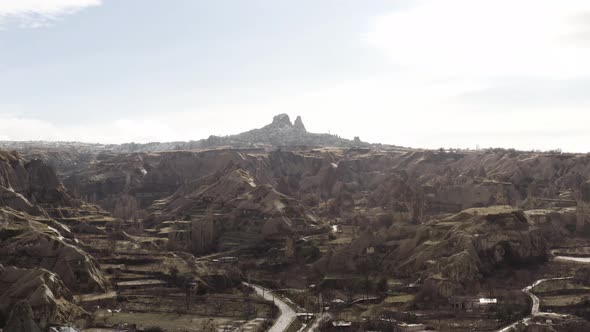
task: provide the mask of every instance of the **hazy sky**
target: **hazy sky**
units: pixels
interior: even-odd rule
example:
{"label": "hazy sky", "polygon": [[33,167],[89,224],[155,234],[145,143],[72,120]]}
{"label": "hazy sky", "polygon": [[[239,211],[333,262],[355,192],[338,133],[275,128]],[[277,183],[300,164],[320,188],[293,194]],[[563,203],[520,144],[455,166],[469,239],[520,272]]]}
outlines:
{"label": "hazy sky", "polygon": [[566,151],[590,151],[590,0],[385,0],[381,1],[359,0],[257,0],[0,0],[0,140],[72,140],[107,143],[187,140],[236,133],[267,124],[275,114],[301,115],[309,131],[330,132],[349,138],[357,135],[366,141],[417,147],[513,147],[521,149],[562,149]]}

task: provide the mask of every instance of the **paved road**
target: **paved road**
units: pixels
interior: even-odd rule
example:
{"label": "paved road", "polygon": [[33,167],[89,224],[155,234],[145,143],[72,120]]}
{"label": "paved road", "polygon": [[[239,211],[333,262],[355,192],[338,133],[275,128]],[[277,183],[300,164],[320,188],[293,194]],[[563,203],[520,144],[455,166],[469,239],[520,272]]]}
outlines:
{"label": "paved road", "polygon": [[279,297],[274,296],[274,293],[260,286],[252,284],[244,283],[244,284],[252,287],[259,296],[267,300],[272,301],[274,300],[275,305],[279,308],[280,316],[276,320],[273,326],[269,330],[269,332],[284,332],[287,328],[296,317],[296,312],[285,302]]}
{"label": "paved road", "polygon": [[530,323],[531,319],[538,316],[542,316],[548,318],[562,318],[568,315],[564,315],[552,313],[540,312],[540,301],[538,297],[533,293],[534,287],[535,287],[547,281],[554,280],[560,280],[571,279],[571,277],[564,277],[562,278],[558,278],[542,279],[535,281],[532,285],[528,286],[522,290],[524,292],[531,298],[532,302],[531,314],[527,317],[508,326],[497,331],[500,332],[508,332],[512,331],[517,325],[521,324],[527,325]]}
{"label": "paved road", "polygon": [[580,263],[590,263],[590,257],[582,257],[564,256],[556,256],[556,258],[555,259],[559,261],[568,261]]}

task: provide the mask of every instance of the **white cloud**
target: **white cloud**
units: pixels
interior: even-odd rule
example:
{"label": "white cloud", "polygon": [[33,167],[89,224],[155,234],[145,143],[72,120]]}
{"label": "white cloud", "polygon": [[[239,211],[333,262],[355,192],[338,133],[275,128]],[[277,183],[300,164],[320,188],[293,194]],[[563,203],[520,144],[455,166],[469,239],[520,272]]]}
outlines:
{"label": "white cloud", "polygon": [[14,20],[29,27],[34,27],[45,24],[54,20],[60,16],[73,13],[88,7],[100,5],[102,0],[0,0],[0,24],[4,21],[10,21]]}
{"label": "white cloud", "polygon": [[[385,52],[392,62],[406,69],[400,72],[385,68],[381,75],[358,79],[329,81],[293,82],[289,89],[273,89],[272,82],[253,96],[236,95],[229,89],[220,92],[219,97],[203,100],[207,90],[191,91],[186,95],[145,96],[145,103],[131,106],[146,111],[139,115],[125,114],[127,106],[114,102],[98,101],[80,109],[96,113],[107,108],[121,110],[122,119],[88,124],[52,123],[26,118],[13,111],[10,116],[0,114],[0,139],[29,140],[72,140],[109,143],[187,140],[204,138],[211,134],[223,135],[236,133],[268,124],[276,113],[301,114],[308,129],[315,132],[332,132],[348,138],[359,135],[363,140],[426,148],[451,147],[475,148],[477,143],[482,147],[498,146],[522,149],[549,149],[562,148],[567,151],[589,151],[590,133],[586,128],[590,118],[587,108],[589,101],[584,96],[585,76],[590,76],[590,42],[582,42],[590,28],[590,0],[572,0],[556,1],[540,0],[424,0],[412,7],[375,18],[364,40],[374,50]],[[44,15],[59,15],[60,11],[46,9]],[[8,11],[0,2],[0,17]],[[4,113],[15,108],[4,107]]]}
{"label": "white cloud", "polygon": [[[6,113],[0,112],[0,140],[11,140],[20,141],[37,140],[60,141],[77,141],[95,143],[120,143],[135,142],[142,143],[198,140],[213,134],[220,135],[233,134],[261,126],[272,120],[272,116],[279,112],[275,110],[266,113],[255,108],[262,104],[254,105],[219,105],[198,111],[184,111],[147,113],[136,116],[126,116],[110,121],[100,121],[81,124],[47,121],[20,115],[14,112]],[[256,116],[248,118],[236,115],[241,110],[245,114],[252,114],[256,112]]]}
{"label": "white cloud", "polygon": [[[204,105],[181,111],[167,112],[151,110],[136,116],[124,115],[119,120],[77,124],[42,121],[22,116],[17,112],[0,115],[0,140],[59,140],[109,143],[192,140],[205,138],[212,134],[221,135],[233,134],[265,125],[278,113],[288,113],[293,118],[300,114],[308,130],[315,132],[331,132],[350,139],[358,135],[362,140],[425,148],[453,147],[474,148],[478,144],[482,147],[512,147],[520,149],[548,149],[562,148],[566,151],[586,152],[590,141],[590,131],[586,129],[590,116],[587,111],[575,106],[565,107],[559,106],[559,117],[553,105],[541,105],[533,112],[519,112],[509,108],[495,113],[493,106],[462,105],[445,102],[445,96],[463,88],[459,86],[434,84],[429,86],[419,81],[386,77],[376,77],[366,80],[339,81],[307,89],[303,88],[284,94],[274,94],[270,97],[256,100],[235,100],[231,103],[220,103]],[[118,107],[114,105],[96,105],[97,109],[89,109],[85,111],[95,112],[104,107]]]}
{"label": "white cloud", "polygon": [[546,0],[424,0],[409,8],[393,12],[376,18],[366,36],[366,40],[369,44],[382,50],[396,63],[413,72],[420,73],[428,77],[477,77],[481,78],[524,75],[536,76],[569,77],[579,75],[590,75],[590,43],[578,39],[588,32],[588,20],[583,19],[590,11],[590,0],[566,0],[562,1]]}

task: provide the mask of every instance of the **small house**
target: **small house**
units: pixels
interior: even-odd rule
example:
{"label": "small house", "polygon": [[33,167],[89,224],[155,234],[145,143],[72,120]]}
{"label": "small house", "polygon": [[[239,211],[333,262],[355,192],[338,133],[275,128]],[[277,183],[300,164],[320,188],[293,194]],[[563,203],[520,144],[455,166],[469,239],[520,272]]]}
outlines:
{"label": "small house", "polygon": [[340,329],[348,329],[352,327],[352,322],[348,321],[338,320],[336,321],[332,321],[332,324],[335,328]]}

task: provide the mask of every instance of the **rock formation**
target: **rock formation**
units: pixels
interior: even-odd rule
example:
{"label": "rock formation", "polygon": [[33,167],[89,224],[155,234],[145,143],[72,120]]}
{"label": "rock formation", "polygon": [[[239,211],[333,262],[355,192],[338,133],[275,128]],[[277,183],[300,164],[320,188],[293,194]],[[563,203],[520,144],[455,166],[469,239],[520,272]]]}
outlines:
{"label": "rock formation", "polygon": [[57,229],[46,224],[50,220],[44,219],[35,219],[34,217],[5,208],[0,215],[0,261],[5,265],[14,265],[27,268],[41,267],[54,272],[62,278],[67,286],[74,290],[89,291],[96,291],[105,290],[108,286],[108,281],[99,268],[96,260],[63,236]]}
{"label": "rock formation", "polygon": [[4,199],[12,200],[3,202],[9,207],[11,203],[18,205],[17,208],[24,208],[30,212],[34,212],[41,213],[41,211],[32,211],[23,200],[23,198],[29,201],[29,205],[37,204],[41,206],[72,205],[78,204],[70,196],[55,174],[54,170],[39,160],[35,160],[27,162],[16,153],[12,153],[0,152],[0,190],[3,194]]}
{"label": "rock formation", "polygon": [[4,330],[14,332],[41,332],[41,329],[37,325],[33,316],[32,308],[28,301],[22,300],[17,303],[13,308],[6,324]]}
{"label": "rock formation", "polygon": [[272,123],[261,128],[234,135],[224,136],[225,137],[213,136],[202,140],[186,142],[156,142],[143,144],[133,143],[114,145],[93,144],[73,142],[0,142],[0,149],[10,150],[15,149],[30,151],[27,157],[33,159],[40,159],[55,167],[59,168],[61,174],[70,175],[72,170],[84,165],[89,166],[96,161],[98,154],[111,154],[144,153],[211,148],[274,148],[287,146],[334,147],[371,147],[371,144],[357,140],[352,140],[341,138],[335,135],[311,133],[307,132],[300,116],[292,123],[287,113],[274,116]]}
{"label": "rock formation", "polygon": [[109,281],[100,269],[96,260],[82,249],[71,230],[59,221],[77,217],[79,222],[101,210],[97,207],[90,206],[72,196],[63,185],[52,168],[40,160],[27,161],[15,152],[8,153],[0,151],[0,261],[4,267],[0,268],[0,318],[6,319],[10,312],[5,331],[33,331],[46,328],[50,324],[68,323],[87,314],[75,304],[71,291],[81,292],[102,291],[107,289]]}
{"label": "rock formation", "polygon": [[472,208],[447,218],[433,221],[416,227],[414,231],[401,236],[398,229],[396,232],[387,231],[377,235],[368,230],[359,236],[347,247],[325,256],[314,265],[323,273],[332,273],[357,271],[361,265],[365,263],[364,254],[368,247],[380,246],[386,243],[393,249],[381,268],[403,277],[424,280],[423,287],[437,296],[444,297],[472,292],[477,289],[484,278],[493,274],[499,267],[511,268],[542,263],[549,255],[549,242],[544,238],[542,230],[521,210],[507,206],[495,206],[485,208]]}
{"label": "rock formation", "polygon": [[293,125],[294,129],[298,131],[305,132],[307,131],[304,124],[303,123],[301,116],[297,116],[297,117]]}
{"label": "rock formation", "polygon": [[[225,233],[233,233],[252,234],[256,237],[265,236],[285,236],[294,232],[304,232],[321,227],[320,219],[298,201],[279,192],[267,184],[258,185],[249,173],[241,169],[233,170],[229,168],[225,170],[183,186],[176,193],[169,197],[154,203],[149,209],[151,213],[145,223],[152,224],[167,220],[190,220],[191,247],[193,252],[202,253],[211,250],[214,242],[221,241]],[[223,242],[217,245],[224,246]],[[213,211],[217,216],[213,217]]]}
{"label": "rock formation", "polygon": [[[501,266],[525,266],[529,264],[542,262],[547,259],[549,246],[540,229],[526,215],[523,211],[506,206],[483,208],[471,208],[451,217],[429,223],[419,228],[411,246],[398,251],[398,258],[401,264],[397,269],[401,274],[412,275],[419,273],[425,278],[435,278],[448,281],[455,286],[455,290],[465,290],[475,287],[483,276],[493,273],[495,269]],[[439,295],[446,296],[452,295],[444,291]]]}
{"label": "rock formation", "polygon": [[[63,283],[58,275],[43,269],[36,268],[32,269],[22,269],[9,266],[0,271],[0,281],[4,287],[0,293],[0,316],[6,317],[11,312],[4,331],[34,331],[33,327],[44,329],[51,324],[64,324],[87,314],[81,308],[74,304],[72,295]],[[25,328],[20,330],[15,328]]]}

